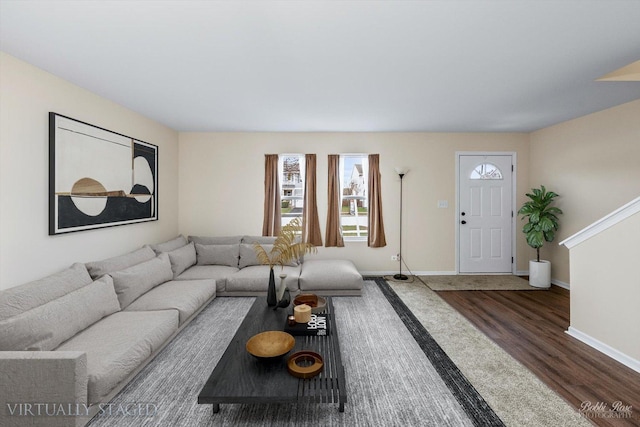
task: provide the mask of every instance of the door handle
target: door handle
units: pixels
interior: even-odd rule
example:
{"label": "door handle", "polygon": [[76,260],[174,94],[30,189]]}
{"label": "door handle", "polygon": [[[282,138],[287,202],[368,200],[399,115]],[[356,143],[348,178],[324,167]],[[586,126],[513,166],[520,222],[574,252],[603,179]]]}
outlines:
{"label": "door handle", "polygon": [[463,220],[462,219],[461,224],[466,224],[466,222],[467,221]]}
{"label": "door handle", "polygon": [[461,212],[461,215],[464,216],[467,214],[465,212]]}

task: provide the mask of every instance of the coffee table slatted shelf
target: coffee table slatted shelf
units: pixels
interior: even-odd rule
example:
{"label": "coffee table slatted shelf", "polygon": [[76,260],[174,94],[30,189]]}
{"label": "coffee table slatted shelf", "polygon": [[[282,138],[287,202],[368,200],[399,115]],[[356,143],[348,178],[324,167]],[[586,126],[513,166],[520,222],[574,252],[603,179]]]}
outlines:
{"label": "coffee table slatted shelf", "polygon": [[[326,311],[329,315],[330,328],[328,336],[295,336],[295,347],[286,355],[271,361],[258,360],[247,352],[245,347],[247,340],[256,334],[269,330],[283,330],[287,315],[291,313],[291,308],[274,310],[267,306],[264,298],[257,298],[198,396],[198,404],[213,404],[213,414],[218,412],[221,404],[292,403],[319,403],[338,404],[339,411],[343,412],[347,397],[344,368],[342,363],[333,303],[328,296]],[[303,350],[311,350],[323,356],[324,368],[320,374],[310,379],[298,379],[288,373],[286,363],[290,354]]]}

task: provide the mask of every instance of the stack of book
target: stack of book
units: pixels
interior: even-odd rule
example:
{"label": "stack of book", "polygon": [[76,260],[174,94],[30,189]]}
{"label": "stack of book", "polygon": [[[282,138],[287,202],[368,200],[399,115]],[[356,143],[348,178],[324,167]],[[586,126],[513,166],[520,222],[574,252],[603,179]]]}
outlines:
{"label": "stack of book", "polygon": [[329,314],[324,313],[322,314],[311,314],[311,320],[307,323],[297,323],[292,325],[285,323],[284,331],[292,335],[325,336],[329,334]]}

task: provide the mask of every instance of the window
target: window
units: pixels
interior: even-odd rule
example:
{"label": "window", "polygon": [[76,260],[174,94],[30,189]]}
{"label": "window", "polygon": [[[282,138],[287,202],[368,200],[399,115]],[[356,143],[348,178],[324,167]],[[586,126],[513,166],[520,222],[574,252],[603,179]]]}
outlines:
{"label": "window", "polygon": [[502,180],[503,178],[502,174],[499,168],[493,164],[489,163],[485,163],[480,165],[479,165],[471,172],[470,177],[471,180]]}
{"label": "window", "polygon": [[340,156],[340,169],[341,207],[340,224],[344,240],[349,241],[366,241],[368,233],[368,154],[345,154]]}
{"label": "window", "polygon": [[281,206],[281,224],[284,225],[288,223],[295,217],[302,217],[304,202],[304,167],[305,163],[303,154],[281,154],[279,157],[279,173]]}

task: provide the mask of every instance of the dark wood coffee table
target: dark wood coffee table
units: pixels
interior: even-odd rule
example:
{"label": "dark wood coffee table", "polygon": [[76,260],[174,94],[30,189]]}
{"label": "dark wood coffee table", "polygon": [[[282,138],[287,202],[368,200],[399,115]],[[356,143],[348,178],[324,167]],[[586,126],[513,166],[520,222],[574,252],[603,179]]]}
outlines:
{"label": "dark wood coffee table", "polygon": [[[198,404],[213,404],[213,413],[218,413],[222,403],[244,403],[254,404],[315,402],[320,403],[337,403],[340,412],[344,412],[344,406],[347,398],[344,369],[342,363],[333,305],[330,297],[326,297],[330,325],[329,334],[325,336],[296,336],[294,350],[278,359],[269,361],[259,360],[247,352],[245,347],[247,340],[256,334],[269,330],[283,331],[287,315],[293,312],[291,308],[274,310],[267,306],[265,298],[258,297],[250,309],[220,360],[207,380],[198,397]],[[286,365],[289,355],[299,350],[311,350],[323,356],[324,368],[319,375],[310,379],[299,379],[289,374]]]}

